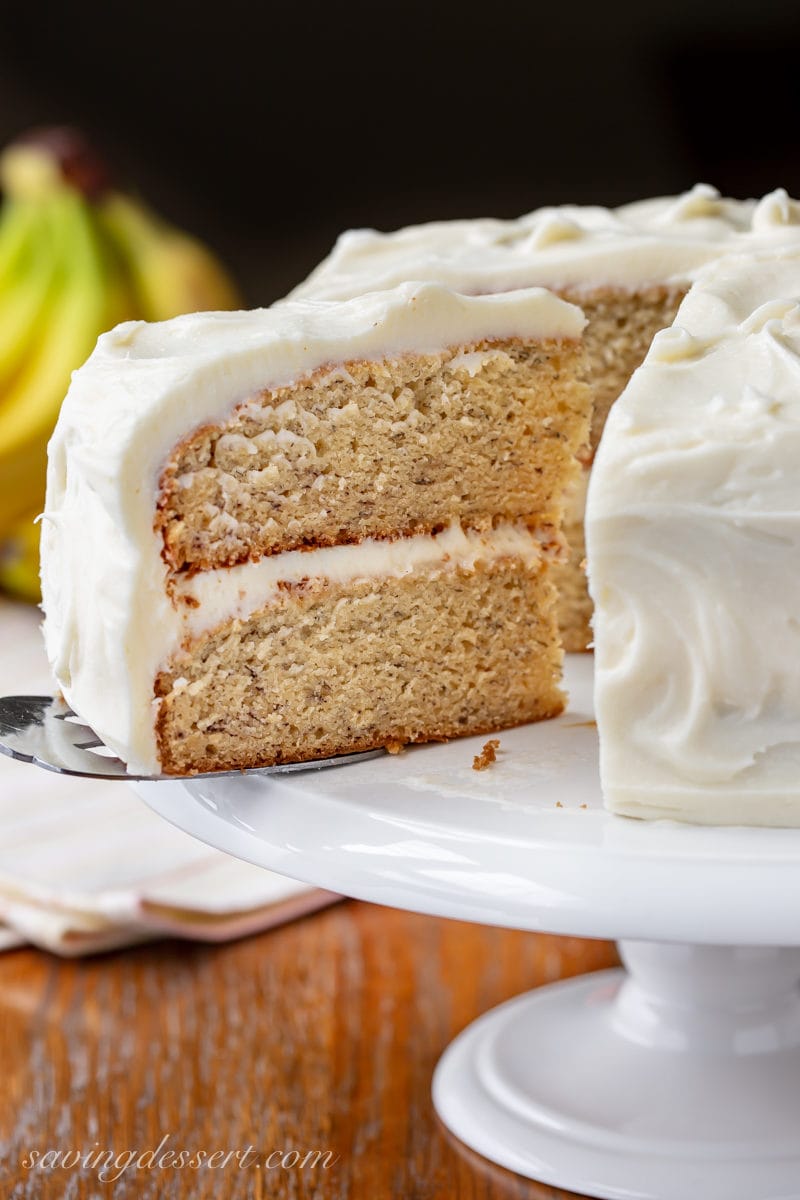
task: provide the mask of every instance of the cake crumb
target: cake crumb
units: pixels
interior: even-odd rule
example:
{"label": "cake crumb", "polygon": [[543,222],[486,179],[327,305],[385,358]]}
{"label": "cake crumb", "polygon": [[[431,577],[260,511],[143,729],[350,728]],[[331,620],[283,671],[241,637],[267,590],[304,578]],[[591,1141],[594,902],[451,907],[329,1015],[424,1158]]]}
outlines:
{"label": "cake crumb", "polygon": [[588,805],[584,803],[579,806],[579,808],[584,810],[588,809]]}
{"label": "cake crumb", "polygon": [[474,756],[473,760],[472,769],[476,771],[483,771],[496,761],[496,752],[500,745],[500,739],[489,739],[484,745],[479,755]]}
{"label": "cake crumb", "polygon": [[556,801],[556,805],[554,805],[558,808],[562,808],[564,807],[561,801]]}
{"label": "cake crumb", "polygon": [[385,743],[384,748],[389,754],[396,755],[401,753],[405,748],[405,742],[398,739],[390,739]]}

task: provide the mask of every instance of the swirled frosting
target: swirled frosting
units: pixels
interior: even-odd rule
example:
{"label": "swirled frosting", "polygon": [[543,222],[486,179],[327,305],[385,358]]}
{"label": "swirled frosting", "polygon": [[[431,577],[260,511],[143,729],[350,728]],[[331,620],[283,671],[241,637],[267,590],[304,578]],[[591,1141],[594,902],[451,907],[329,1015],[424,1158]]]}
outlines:
{"label": "swirled frosting", "polygon": [[709,185],[699,184],[683,195],[635,202],[614,209],[567,205],[539,209],[515,220],[479,219],[427,223],[386,234],[371,230],[354,230],[342,234],[329,255],[295,291],[293,297],[346,298],[368,289],[392,287],[406,279],[433,280],[467,293],[493,292],[531,286],[584,290],[604,286],[632,289],[652,283],[682,284],[693,279],[700,268],[727,252],[756,252],[789,243],[800,245],[800,204],[780,188],[757,201],[725,199]]}
{"label": "swirled frosting", "polygon": [[607,806],[619,814],[721,824],[800,825],[800,321],[800,253],[728,258],[708,269],[683,302],[673,327],[657,335],[646,359],[611,412],[593,469],[587,504],[587,553],[590,587],[595,606],[596,712],[600,737],[602,786]]}
{"label": "swirled frosting", "polygon": [[155,774],[159,769],[155,733],[154,677],[180,645],[228,617],[243,618],[268,602],[279,581],[318,576],[340,580],[444,569],[514,553],[536,562],[543,551],[534,534],[509,526],[478,536],[454,527],[434,536],[334,547],[325,551],[297,552],[200,575],[168,591],[166,568],[154,522],[159,477],[175,444],[191,430],[223,420],[237,406],[265,389],[289,385],[324,365],[412,352],[435,352],[496,337],[579,338],[585,322],[579,309],[540,289],[483,297],[465,297],[425,282],[344,302],[296,302],[253,312],[196,314],[157,324],[129,322],[102,336],[87,363],[74,376],[49,447],[48,482],[42,534],[42,583],[46,647],[56,680],[72,707],[133,770]]}

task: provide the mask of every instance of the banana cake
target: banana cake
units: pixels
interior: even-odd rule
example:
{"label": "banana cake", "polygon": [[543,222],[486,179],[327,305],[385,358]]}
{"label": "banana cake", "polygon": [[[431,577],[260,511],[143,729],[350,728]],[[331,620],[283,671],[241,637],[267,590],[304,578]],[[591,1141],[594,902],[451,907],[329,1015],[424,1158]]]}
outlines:
{"label": "banana cake", "polygon": [[102,337],[88,362],[75,374],[51,443],[42,542],[42,580],[46,646],[58,685],[75,711],[136,772],[178,774],[244,768],[479,732],[552,716],[563,708],[552,567],[564,557],[563,500],[588,437],[591,397],[584,378],[581,310],[541,288],[467,298],[434,283],[413,283],[343,301],[291,301],[265,311],[193,315],[158,324],[126,323]]}

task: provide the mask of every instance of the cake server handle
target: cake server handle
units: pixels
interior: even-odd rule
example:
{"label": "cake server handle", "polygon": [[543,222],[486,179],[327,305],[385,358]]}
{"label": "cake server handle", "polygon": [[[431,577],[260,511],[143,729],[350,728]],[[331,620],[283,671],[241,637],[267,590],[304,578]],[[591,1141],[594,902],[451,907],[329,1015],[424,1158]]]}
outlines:
{"label": "cake server handle", "polygon": [[185,776],[171,775],[142,775],[128,772],[125,763],[110,751],[89,727],[71,709],[65,702],[48,696],[8,696],[0,698],[0,753],[60,774],[110,780],[174,780],[182,778],[195,779],[280,774],[326,769],[377,757],[387,752],[382,748],[306,761],[256,768],[203,773]]}

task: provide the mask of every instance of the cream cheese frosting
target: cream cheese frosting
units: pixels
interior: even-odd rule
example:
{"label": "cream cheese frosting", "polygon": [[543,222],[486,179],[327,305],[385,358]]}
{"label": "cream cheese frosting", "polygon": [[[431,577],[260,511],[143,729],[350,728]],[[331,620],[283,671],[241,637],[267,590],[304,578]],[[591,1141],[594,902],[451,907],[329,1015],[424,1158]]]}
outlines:
{"label": "cream cheese frosting", "polygon": [[552,529],[542,533],[543,541],[524,525],[503,523],[488,532],[465,529],[456,523],[435,534],[421,534],[390,539],[364,539],[360,543],[286,552],[228,568],[211,569],[178,581],[176,600],[189,599],[189,605],[178,603],[173,610],[181,623],[170,632],[169,647],[179,644],[186,636],[194,638],[232,618],[243,620],[268,605],[279,593],[279,584],[297,584],[309,579],[323,579],[337,585],[359,579],[398,578],[417,571],[474,570],[477,564],[513,557],[532,569],[544,559],[557,556],[561,545],[553,540]]}
{"label": "cream cheese frosting", "polygon": [[155,677],[185,636],[194,636],[230,610],[243,617],[274,591],[277,570],[285,579],[331,571],[339,579],[474,562],[475,558],[521,552],[531,559],[540,553],[535,537],[513,527],[481,538],[450,529],[437,537],[299,552],[197,577],[186,587],[200,608],[168,595],[167,570],[153,525],[160,475],[176,442],[199,426],[223,420],[234,408],[266,388],[287,385],[328,364],[415,352],[432,352],[494,338],[578,338],[586,322],[579,309],[538,288],[503,296],[463,297],[435,284],[411,284],[344,303],[301,301],[255,312],[198,314],[158,324],[129,322],[102,336],[87,363],[75,373],[50,444],[46,506],[42,524],[42,582],[45,644],[55,677],[67,700],[134,772],[158,772],[153,691]]}
{"label": "cream cheese frosting", "polygon": [[800,204],[780,188],[758,200],[725,199],[709,185],[699,184],[682,195],[635,202],[614,209],[568,205],[542,208],[514,220],[483,219],[434,222],[385,233],[367,229],[349,231],[341,235],[331,253],[295,291],[292,297],[347,298],[370,288],[388,288],[408,279],[430,279],[467,293],[498,292],[532,285],[583,290],[604,286],[632,289],[650,284],[683,284],[694,279],[699,269],[725,252],[753,253],[800,241]]}
{"label": "cream cheese frosting", "polygon": [[590,590],[595,606],[595,687],[604,798],[612,812],[713,824],[800,825],[800,366],[800,253],[728,258],[708,270],[685,299],[672,328],[657,335],[646,360],[610,413],[589,486],[586,533]]}

